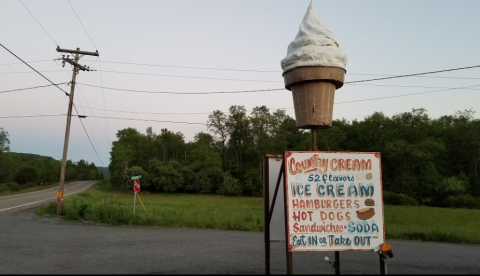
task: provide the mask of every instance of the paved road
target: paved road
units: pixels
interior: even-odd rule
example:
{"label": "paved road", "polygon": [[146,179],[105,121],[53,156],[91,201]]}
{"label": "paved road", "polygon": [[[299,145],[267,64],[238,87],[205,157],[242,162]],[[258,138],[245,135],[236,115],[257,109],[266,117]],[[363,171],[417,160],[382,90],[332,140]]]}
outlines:
{"label": "paved road", "polygon": [[[264,254],[263,233],[233,231],[136,227],[117,227],[90,223],[66,222],[59,218],[38,217],[34,213],[35,208],[25,209],[18,208],[9,212],[0,212],[0,274],[264,274]],[[387,274],[480,274],[480,246],[439,243],[414,242],[387,240],[393,246],[394,258],[387,263]],[[341,252],[341,274],[379,274],[378,255],[372,252]],[[295,252],[293,256],[294,274],[334,274],[333,268],[323,260],[325,255],[333,259],[333,252]],[[286,268],[285,262],[284,243],[274,242],[272,246],[272,259],[271,268],[273,274],[285,274]]]}
{"label": "paved road", "polygon": [[[0,214],[5,213],[28,209],[33,207],[40,206],[45,203],[51,201],[56,201],[56,195],[58,187],[51,188],[34,192],[0,197]],[[93,185],[99,181],[78,181],[74,182],[68,183],[64,185],[64,197],[67,197],[71,195],[85,190],[93,186]]]}

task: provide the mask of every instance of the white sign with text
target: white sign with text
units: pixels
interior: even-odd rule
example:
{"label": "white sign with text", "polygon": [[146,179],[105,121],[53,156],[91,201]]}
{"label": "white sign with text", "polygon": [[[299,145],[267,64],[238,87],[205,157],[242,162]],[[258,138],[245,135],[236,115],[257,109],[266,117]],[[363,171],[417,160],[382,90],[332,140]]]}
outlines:
{"label": "white sign with text", "polygon": [[312,152],[285,152],[285,172],[289,245],[289,251],[371,251],[385,242],[382,180],[380,154],[375,152]]}

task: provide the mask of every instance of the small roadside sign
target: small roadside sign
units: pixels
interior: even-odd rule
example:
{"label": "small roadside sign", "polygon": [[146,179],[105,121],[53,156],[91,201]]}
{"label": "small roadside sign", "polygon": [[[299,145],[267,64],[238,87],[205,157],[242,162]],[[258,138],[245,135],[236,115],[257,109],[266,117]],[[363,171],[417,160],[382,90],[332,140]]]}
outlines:
{"label": "small roadside sign", "polygon": [[134,190],[138,193],[140,190],[140,183],[139,179],[135,179],[134,182]]}
{"label": "small roadside sign", "polygon": [[132,175],[131,180],[139,179],[142,179],[142,175],[137,175],[139,176],[133,176]]}
{"label": "small roadside sign", "polygon": [[61,190],[57,190],[57,198],[61,198],[62,196],[62,191]]}

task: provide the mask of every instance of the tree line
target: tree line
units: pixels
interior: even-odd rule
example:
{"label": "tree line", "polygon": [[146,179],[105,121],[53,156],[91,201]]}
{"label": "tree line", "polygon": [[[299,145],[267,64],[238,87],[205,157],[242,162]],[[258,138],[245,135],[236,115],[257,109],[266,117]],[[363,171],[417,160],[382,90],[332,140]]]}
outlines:
{"label": "tree line", "polygon": [[[169,192],[255,196],[262,196],[262,166],[264,154],[281,154],[285,151],[303,151],[311,149],[311,132],[296,128],[295,120],[282,110],[271,111],[265,106],[255,107],[248,115],[244,106],[232,105],[227,113],[217,110],[209,114],[207,124],[208,132],[197,133],[192,142],[185,142],[184,134],[163,128],[158,135],[149,127],[144,134],[133,128],[119,130],[111,151],[109,169],[113,186],[132,189],[131,175],[142,175],[142,190],[153,192]],[[417,204],[444,207],[480,207],[480,181],[479,177],[480,159],[480,120],[474,118],[474,110],[461,111],[435,119],[429,117],[425,109],[421,108],[387,117],[381,112],[375,112],[361,120],[334,120],[331,128],[317,131],[317,149],[323,151],[380,152],[382,160],[382,176],[385,202],[396,204]]]}
{"label": "tree line", "polygon": [[[7,189],[12,190],[17,190],[33,186],[53,184],[59,182],[60,177],[61,161],[53,159],[52,157],[42,156],[34,154],[10,152],[9,146],[10,142],[8,132],[0,127],[0,192]],[[66,164],[65,181],[102,179],[103,175],[98,169],[94,163],[90,163],[82,159],[78,162],[74,162],[67,160]]]}

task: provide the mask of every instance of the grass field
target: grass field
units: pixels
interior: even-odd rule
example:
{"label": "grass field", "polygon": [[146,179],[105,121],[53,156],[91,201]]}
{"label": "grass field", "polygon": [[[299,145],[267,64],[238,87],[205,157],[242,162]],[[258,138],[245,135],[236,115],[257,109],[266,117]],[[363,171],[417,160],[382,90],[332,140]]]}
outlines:
{"label": "grass field", "polygon": [[[133,192],[125,193],[108,191],[108,183],[104,182],[98,187],[65,199],[63,209],[64,218],[72,220],[84,220],[115,225],[158,226],[162,227],[216,229],[227,230],[256,231],[263,231],[263,198],[229,197],[210,195],[172,194],[150,194],[140,192],[140,200],[136,198],[135,216],[133,212]],[[480,244],[480,210],[401,206],[394,206],[386,205],[384,216],[386,239],[431,241],[472,244]],[[37,215],[56,215],[56,203],[50,203],[37,210]]]}

